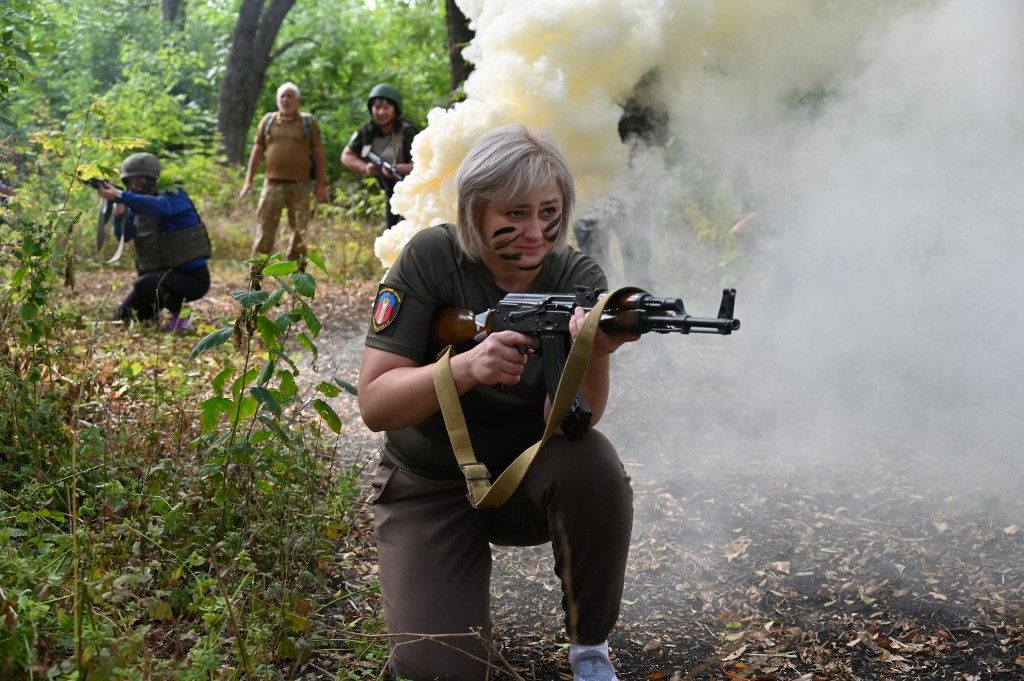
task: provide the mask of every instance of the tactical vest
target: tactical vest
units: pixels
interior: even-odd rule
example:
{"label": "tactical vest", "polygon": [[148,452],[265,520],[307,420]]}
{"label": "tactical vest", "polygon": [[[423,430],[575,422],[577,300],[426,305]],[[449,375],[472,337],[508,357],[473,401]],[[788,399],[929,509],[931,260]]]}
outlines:
{"label": "tactical vest", "polygon": [[[390,135],[383,135],[380,130],[373,121],[366,124],[350,138],[349,146],[361,135],[364,140],[370,140],[368,144],[364,144],[361,149],[356,150],[362,160],[366,160],[368,152],[372,151],[383,159],[396,165],[409,162],[405,152],[405,138],[413,124],[403,118],[397,116],[393,131]],[[376,178],[378,184],[390,198],[398,181],[380,174]]]}
{"label": "tactical vest", "polygon": [[[313,118],[312,114],[301,112],[300,115],[302,126],[303,134],[309,144],[310,178],[312,180],[316,179],[317,167],[314,151],[314,142],[312,130],[312,124]],[[279,112],[271,112],[266,116],[263,125],[262,134],[265,145],[269,137],[273,124],[278,120]]]}
{"label": "tactical vest", "polygon": [[[312,115],[307,113],[300,113],[304,136],[309,140],[311,147],[313,142],[312,133]],[[264,141],[269,136],[272,127],[278,116],[278,112],[272,112],[266,118],[262,130]]]}
{"label": "tactical vest", "polygon": [[139,273],[171,269],[194,259],[204,257],[208,258],[213,254],[206,227],[202,221],[191,227],[166,234],[162,231],[160,215],[143,214],[135,213],[135,256],[136,268]]}

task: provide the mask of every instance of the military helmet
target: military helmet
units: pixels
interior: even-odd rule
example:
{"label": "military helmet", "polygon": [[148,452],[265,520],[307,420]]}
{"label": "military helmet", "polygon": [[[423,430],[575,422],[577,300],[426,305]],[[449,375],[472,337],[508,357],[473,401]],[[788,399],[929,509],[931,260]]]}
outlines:
{"label": "military helmet", "polygon": [[159,159],[151,153],[140,152],[138,153],[133,153],[124,160],[121,167],[121,173],[122,181],[126,181],[126,178],[136,176],[143,176],[151,178],[155,181],[158,180],[161,172],[161,165]]}
{"label": "military helmet", "polygon": [[396,116],[401,115],[402,105],[402,99],[398,90],[394,87],[386,83],[382,83],[377,85],[371,90],[367,100],[367,108],[372,112],[372,103],[375,98],[383,98],[389,100],[394,104],[396,111]]}

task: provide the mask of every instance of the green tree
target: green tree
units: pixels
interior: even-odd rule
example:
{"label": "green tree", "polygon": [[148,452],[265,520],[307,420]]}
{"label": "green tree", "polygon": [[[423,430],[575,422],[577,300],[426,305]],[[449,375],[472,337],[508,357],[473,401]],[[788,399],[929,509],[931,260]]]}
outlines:
{"label": "green tree", "polygon": [[229,163],[240,164],[244,159],[246,135],[254,114],[258,98],[268,67],[276,55],[272,51],[278,33],[285,18],[294,5],[296,0],[270,0],[269,5],[262,0],[243,0],[239,10],[220,92],[218,112],[218,127],[223,137],[224,150]]}
{"label": "green tree", "polygon": [[36,6],[28,0],[5,0],[3,8],[3,20],[0,24],[0,103],[7,99],[11,86],[20,80],[26,61],[30,60],[28,30],[37,18]]}
{"label": "green tree", "polygon": [[445,0],[445,16],[448,40],[448,48],[451,73],[450,88],[453,98],[472,70],[472,64],[466,61],[462,55],[462,51],[472,39],[475,33],[470,29],[468,20],[454,0]]}
{"label": "green tree", "polygon": [[337,160],[341,150],[353,131],[368,120],[366,97],[372,87],[379,82],[389,82],[398,87],[403,97],[403,115],[422,126],[431,107],[448,106],[449,76],[446,28],[441,2],[419,0],[380,0],[371,6],[363,0],[337,0],[331,3],[305,3],[297,5],[280,35],[281,44],[290,44],[290,49],[278,56],[270,66],[260,100],[263,110],[275,109],[274,92],[280,81],[293,80],[302,91],[303,109],[318,115],[326,140],[331,177],[351,178]]}

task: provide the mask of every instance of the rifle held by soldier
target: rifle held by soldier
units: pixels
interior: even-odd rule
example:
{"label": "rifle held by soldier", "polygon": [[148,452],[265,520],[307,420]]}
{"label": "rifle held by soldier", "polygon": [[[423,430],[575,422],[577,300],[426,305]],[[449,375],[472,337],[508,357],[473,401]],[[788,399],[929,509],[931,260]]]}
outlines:
{"label": "rifle held by soldier", "polygon": [[405,179],[404,177],[400,172],[395,165],[385,160],[376,153],[371,151],[366,154],[366,160],[376,165],[388,174],[384,176],[386,177],[390,176],[390,179],[399,180]]}
{"label": "rifle held by soldier", "polygon": [[[106,226],[109,221],[113,211],[113,202],[100,198],[99,213],[97,218],[96,233],[96,247],[97,251],[101,250],[104,244],[106,236]],[[100,178],[87,178],[89,179],[77,178],[83,183],[97,190],[110,183]]]}
{"label": "rifle held by soldier", "polygon": [[[591,310],[605,291],[578,286],[575,293],[515,293],[506,295],[493,309],[477,314],[468,309],[446,308],[438,311],[431,322],[431,350],[438,351],[449,346],[459,349],[483,340],[489,333],[510,330],[536,337],[537,341],[533,347],[543,360],[546,386],[549,397],[553,399],[571,346],[569,322],[576,307]],[[734,318],[735,289],[724,289],[717,318],[694,317],[688,314],[681,298],[657,298],[639,288],[625,288],[617,291],[614,298],[606,303],[598,326],[607,333],[708,333],[728,335],[740,328],[740,321]],[[561,427],[568,439],[579,439],[590,425],[591,412],[579,394]]]}

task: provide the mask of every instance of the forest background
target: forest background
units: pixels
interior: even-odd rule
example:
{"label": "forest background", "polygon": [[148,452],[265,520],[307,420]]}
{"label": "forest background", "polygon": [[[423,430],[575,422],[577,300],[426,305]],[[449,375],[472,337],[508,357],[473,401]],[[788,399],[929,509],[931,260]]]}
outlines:
{"label": "forest background", "polygon": [[[450,105],[464,62],[450,63],[446,19],[466,21],[440,3],[410,0],[303,2],[293,0],[131,1],[4,0],[0,39],[0,178],[17,187],[0,228],[0,673],[3,679],[292,678],[319,648],[334,648],[339,678],[377,678],[385,661],[374,587],[344,595],[354,614],[340,625],[352,638],[324,641],[323,611],[341,598],[328,573],[352,532],[357,469],[327,462],[348,444],[338,398],[355,392],[349,381],[317,371],[324,307],[315,296],[327,284],[341,291],[380,277],[371,245],[382,223],[383,199],[374,184],[344,171],[338,157],[349,135],[367,120],[366,94],[376,82],[391,82],[403,92],[405,116],[423,126],[429,108]],[[238,289],[182,337],[106,322],[132,276],[131,257],[107,265],[115,243],[96,249],[96,193],[75,179],[101,176],[117,182],[120,160],[141,149],[161,157],[165,178],[181,182],[196,201],[216,243],[212,277]],[[301,87],[302,110],[316,114],[325,137],[333,201],[315,211],[311,275],[275,258],[262,265],[263,282],[248,279],[254,199],[235,200],[259,114],[275,109],[275,89],[287,80]]]}
{"label": "forest background", "polygon": [[[1017,679],[1024,664],[1021,421],[1019,266],[1023,155],[1010,153],[1021,141],[1020,3],[955,0],[639,3],[719,12],[711,23],[652,14],[633,50],[608,49],[606,25],[634,27],[634,3],[584,1],[587,11],[547,17],[551,2],[487,4],[522,16],[494,12],[477,27],[478,65],[465,102],[513,112],[504,94],[529,96],[530,111],[577,134],[599,119],[612,135],[626,89],[655,65],[668,95],[669,140],[633,168],[645,217],[619,222],[651,235],[650,273],[660,292],[684,295],[699,310],[725,286],[738,288],[743,331],[727,339],[646,338],[617,360],[632,380],[616,382],[616,417],[634,475],[638,513],[621,622],[611,641],[622,678],[852,679]],[[376,82],[389,81],[403,91],[406,116],[422,126],[429,111],[457,100],[466,65],[453,58],[470,37],[451,0],[207,0],[0,0],[0,178],[16,186],[0,223],[0,679],[382,678],[386,658],[361,462],[373,461],[377,442],[360,427],[352,395],[368,300],[382,271],[372,249],[384,212],[377,187],[342,170],[337,157],[348,135],[367,118],[365,95]],[[117,177],[121,159],[137,150],[153,151],[196,201],[215,243],[212,291],[191,306],[193,330],[181,336],[107,321],[134,276],[130,256],[107,264],[116,244],[96,248],[96,195],[75,177]],[[308,271],[275,258],[249,271],[254,199],[236,200],[254,126],[282,81],[294,80],[325,131],[332,201],[315,211]],[[516,617],[505,650],[513,663],[552,679],[565,671],[564,635],[551,608],[552,572],[537,558],[527,579],[496,570],[494,598]],[[536,38],[582,82],[624,73],[608,64],[633,56],[633,68],[598,110],[592,103],[568,105],[556,78],[507,52]],[[586,135],[584,152],[623,151],[619,164],[582,163],[576,178],[624,167],[624,150]],[[446,122],[492,120],[463,104]],[[609,276],[635,285],[637,271],[613,261]],[[508,83],[509,74],[538,77],[531,88]],[[651,54],[655,33],[669,49]]]}

